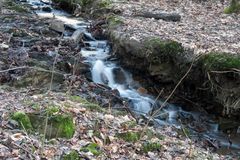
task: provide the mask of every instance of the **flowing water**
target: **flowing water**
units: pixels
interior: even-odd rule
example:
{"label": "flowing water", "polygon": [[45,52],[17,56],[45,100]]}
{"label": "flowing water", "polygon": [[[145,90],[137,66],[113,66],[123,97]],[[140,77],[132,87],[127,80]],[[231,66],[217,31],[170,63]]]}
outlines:
{"label": "flowing water", "polygon": [[[85,62],[91,65],[91,69],[92,79],[95,83],[103,84],[107,85],[113,89],[117,89],[122,97],[127,98],[132,109],[135,113],[140,114],[147,116],[150,111],[154,108],[161,106],[162,102],[158,100],[157,102],[154,96],[149,95],[145,93],[141,93],[138,89],[142,87],[138,82],[133,79],[131,73],[126,71],[114,61],[109,60],[111,55],[111,51],[107,41],[105,40],[97,40],[86,30],[90,23],[85,21],[79,20],[64,12],[59,10],[52,9],[52,12],[48,13],[40,10],[36,10],[37,14],[42,17],[52,17],[59,20],[63,21],[67,25],[74,29],[81,29],[87,38],[84,42],[87,47],[81,48],[81,55],[85,58]],[[237,151],[240,155],[240,134],[235,132],[234,136],[225,134],[219,129],[219,125],[211,118],[212,116],[205,113],[193,111],[184,111],[181,107],[170,104],[168,104],[154,117],[154,121],[160,126],[167,125],[172,125],[180,129],[184,125],[191,133],[190,137],[195,137],[207,140],[213,145],[217,147],[222,147],[218,150],[227,151]],[[51,7],[50,4],[47,4],[49,1],[42,2],[38,0],[31,0],[29,3],[35,7],[40,7],[44,6]],[[64,33],[66,39],[69,37],[69,32]]]}

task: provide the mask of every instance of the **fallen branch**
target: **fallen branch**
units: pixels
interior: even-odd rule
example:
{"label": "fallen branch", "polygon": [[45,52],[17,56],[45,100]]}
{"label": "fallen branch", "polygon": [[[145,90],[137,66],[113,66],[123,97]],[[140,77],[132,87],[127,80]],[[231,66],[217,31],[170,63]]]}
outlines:
{"label": "fallen branch", "polygon": [[143,12],[142,13],[138,13],[133,16],[137,16],[147,18],[153,18],[157,20],[161,19],[165,21],[171,21],[176,22],[181,20],[181,16],[179,14],[175,13],[164,13],[166,12],[159,13]]}
{"label": "fallen branch", "polygon": [[42,68],[36,67],[25,66],[21,66],[21,67],[10,68],[5,70],[0,70],[0,73],[3,73],[15,70],[24,69],[32,69],[44,72],[53,73],[63,75],[65,74],[59,72],[47,70]]}

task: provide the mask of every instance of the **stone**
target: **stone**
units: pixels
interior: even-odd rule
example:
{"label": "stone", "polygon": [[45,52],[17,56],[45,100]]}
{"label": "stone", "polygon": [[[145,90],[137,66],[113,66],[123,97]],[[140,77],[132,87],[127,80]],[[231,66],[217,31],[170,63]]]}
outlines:
{"label": "stone", "polygon": [[52,30],[53,30],[59,33],[63,33],[65,31],[65,27],[63,22],[58,20],[52,20],[54,21],[50,22],[49,28]]}
{"label": "stone", "polygon": [[147,89],[143,88],[144,87],[140,87],[137,89],[138,93],[143,94],[147,94],[148,93]]}
{"label": "stone", "polygon": [[126,78],[124,73],[122,69],[120,68],[114,68],[113,70],[114,78],[115,82],[121,84],[125,84],[126,82]]}
{"label": "stone", "polygon": [[49,12],[49,13],[52,12],[52,8],[48,6],[44,6],[43,8],[42,6],[42,11]]}
{"label": "stone", "polygon": [[5,50],[7,50],[9,47],[10,46],[3,43],[0,44],[0,49]]}

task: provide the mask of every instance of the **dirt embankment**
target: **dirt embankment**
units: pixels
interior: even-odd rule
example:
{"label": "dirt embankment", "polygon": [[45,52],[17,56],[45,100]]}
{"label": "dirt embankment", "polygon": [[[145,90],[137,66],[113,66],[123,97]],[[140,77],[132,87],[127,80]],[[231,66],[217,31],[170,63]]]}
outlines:
{"label": "dirt embankment", "polygon": [[[105,7],[112,11],[101,15],[99,19],[106,19],[108,28],[107,33],[112,44],[114,54],[121,59],[122,64],[139,74],[143,73],[147,76],[151,77],[160,88],[173,88],[185,74],[193,63],[191,70],[182,82],[176,93],[194,104],[199,104],[209,111],[221,115],[233,116],[240,114],[240,71],[240,47],[239,40],[240,29],[239,24],[240,22],[237,14],[228,15],[223,13],[224,8],[229,5],[228,2],[212,1],[203,2],[189,1],[164,1],[158,2],[141,0],[143,1],[114,2]],[[95,13],[94,6],[91,12]],[[99,14],[95,14],[94,17]]]}

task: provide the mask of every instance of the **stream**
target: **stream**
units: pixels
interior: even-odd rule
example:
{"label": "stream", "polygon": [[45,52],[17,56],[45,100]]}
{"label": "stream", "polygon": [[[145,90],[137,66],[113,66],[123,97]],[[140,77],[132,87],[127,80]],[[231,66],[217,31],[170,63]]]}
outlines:
{"label": "stream", "polygon": [[[96,40],[87,30],[91,22],[76,19],[64,11],[53,9],[50,2],[46,0],[38,1],[40,0],[31,0],[26,3],[31,4],[38,16],[43,17],[54,18],[63,21],[65,25],[73,29],[77,30],[81,29],[86,37],[84,41],[85,47],[81,49],[81,55],[85,58],[84,62],[91,65],[91,74],[93,82],[106,85],[119,91],[121,97],[128,99],[131,108],[135,113],[147,117],[154,107],[155,110],[160,107],[163,101],[157,100],[155,96],[140,92],[138,89],[142,87],[140,83],[134,80],[133,75],[120,66],[119,67],[117,59],[111,60],[111,49],[107,40]],[[233,152],[240,154],[240,129],[233,134],[227,134],[220,130],[219,125],[214,119],[213,116],[204,112],[194,111],[185,111],[179,106],[167,103],[159,113],[154,118],[154,122],[160,127],[166,125],[170,125],[180,129],[184,126],[190,133],[188,136],[194,139],[202,139],[206,140],[216,148],[219,153],[226,154]],[[64,38],[69,38],[73,32],[66,31],[64,34]],[[51,8],[51,12],[45,12],[40,9],[43,7],[47,7]]]}

